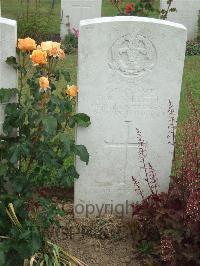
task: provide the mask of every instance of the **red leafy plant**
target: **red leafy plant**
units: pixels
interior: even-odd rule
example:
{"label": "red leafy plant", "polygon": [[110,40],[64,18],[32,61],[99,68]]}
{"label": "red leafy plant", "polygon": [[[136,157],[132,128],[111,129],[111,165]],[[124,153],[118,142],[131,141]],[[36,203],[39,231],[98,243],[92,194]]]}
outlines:
{"label": "red leafy plant", "polygon": [[145,198],[139,182],[137,178],[132,177],[134,185],[135,191],[140,194],[142,201],[132,205],[133,213],[130,227],[134,244],[134,253],[135,257],[142,259],[145,265],[179,265],[184,266],[200,265],[200,178],[199,172],[200,130],[200,112],[198,103],[192,97],[191,93],[187,91],[188,111],[188,116],[187,120],[183,125],[179,126],[175,144],[175,119],[173,105],[169,100],[169,127],[168,125],[169,132],[168,139],[169,145],[175,145],[171,180],[169,189],[167,193],[158,193],[158,179],[155,171],[148,161],[146,147],[141,132],[137,129],[137,133],[139,144],[139,157],[145,172],[145,179],[151,192],[149,196]]}

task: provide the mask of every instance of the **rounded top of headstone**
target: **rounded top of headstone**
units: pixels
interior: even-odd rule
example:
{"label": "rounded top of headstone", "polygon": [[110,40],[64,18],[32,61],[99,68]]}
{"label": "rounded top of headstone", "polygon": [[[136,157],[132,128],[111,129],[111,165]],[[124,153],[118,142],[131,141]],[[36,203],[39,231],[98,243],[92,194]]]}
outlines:
{"label": "rounded top of headstone", "polygon": [[80,26],[90,25],[91,24],[96,24],[114,22],[137,22],[150,23],[164,25],[179,28],[184,30],[187,31],[186,27],[185,26],[181,24],[163,20],[159,19],[152,18],[146,17],[128,16],[117,16],[113,17],[104,17],[92,19],[81,20],[80,22]]}
{"label": "rounded top of headstone", "polygon": [[8,19],[6,18],[0,17],[0,24],[6,24],[12,26],[14,26],[18,23],[14,20]]}

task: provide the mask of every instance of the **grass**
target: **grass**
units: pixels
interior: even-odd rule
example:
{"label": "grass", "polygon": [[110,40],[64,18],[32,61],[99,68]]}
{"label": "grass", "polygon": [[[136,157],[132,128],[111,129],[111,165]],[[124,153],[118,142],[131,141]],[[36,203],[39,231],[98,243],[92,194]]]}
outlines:
{"label": "grass", "polygon": [[187,56],[185,59],[184,72],[183,76],[183,80],[182,87],[180,104],[179,113],[179,120],[180,122],[184,120],[187,116],[187,112],[186,89],[190,89],[192,92],[194,98],[200,105],[200,56]]}
{"label": "grass", "polygon": [[[50,30],[54,33],[59,33],[60,12],[61,8],[61,0],[56,0],[55,4],[54,9],[51,9],[51,1],[49,0],[1,0],[2,11],[2,15],[7,18],[16,19],[22,16],[23,13],[26,18],[27,12],[27,2],[29,2],[28,9],[28,13],[30,14],[36,11],[41,14],[43,18],[51,12],[54,17],[53,19],[54,25],[52,29]],[[102,0],[102,16],[112,16],[117,14],[117,12],[116,8],[112,5],[110,0]],[[159,9],[159,0],[155,0],[155,8]],[[123,3],[122,7],[124,7],[126,3],[128,3],[132,0],[124,0]]]}
{"label": "grass", "polygon": [[[186,117],[187,113],[187,107],[185,101],[185,91],[186,87],[191,89],[196,99],[200,100],[200,56],[192,56],[190,57],[186,57],[185,64],[181,97],[180,105],[179,118],[180,121]],[[52,11],[51,6],[51,0],[29,0],[28,14],[35,12],[39,15],[41,19],[45,20],[46,16],[47,17],[52,19],[46,21],[46,28],[45,30],[49,33],[59,33],[60,15],[60,0],[56,0],[55,8]],[[24,16],[26,20],[27,12],[27,0],[2,0],[2,15],[9,18],[14,19],[18,19]],[[69,68],[72,78],[72,83],[76,83],[77,61],[77,55],[68,55],[64,62],[60,63],[60,68]],[[116,8],[111,5],[110,0],[103,0],[102,11],[102,16],[112,16],[117,14]],[[159,8],[159,0],[156,0],[156,8]],[[62,80],[60,86],[67,86]],[[129,0],[124,0],[124,4],[131,1]],[[156,16],[155,12],[152,16]],[[35,7],[37,2],[37,8]],[[45,27],[43,22],[43,27]]]}
{"label": "grass", "polygon": [[[68,68],[67,69],[70,73],[71,78],[71,82],[72,84],[76,84],[77,82],[77,55],[75,54],[70,54],[72,55],[67,55],[64,61],[61,61],[59,64],[59,68],[64,69]],[[60,81],[63,82],[59,85],[63,86],[66,86],[65,83],[64,79]]]}
{"label": "grass", "polygon": [[[27,12],[27,0],[2,0],[2,15],[5,17],[12,19],[17,19],[22,16],[23,13],[26,18]],[[29,12],[28,13],[30,14],[36,11],[36,2],[38,3],[37,8],[37,12],[39,12],[44,15],[42,16],[45,17],[51,10],[51,1],[49,0],[41,0],[43,1],[35,0],[29,0],[29,9],[28,7]],[[55,6],[52,12],[54,16],[54,27],[51,29],[52,33],[59,33],[60,12],[61,8],[61,0],[56,0]],[[117,13],[116,9],[115,7],[111,5],[110,0],[103,0],[102,11],[102,16],[112,16]],[[129,1],[127,0],[123,0],[125,1],[125,3]],[[40,6],[39,2],[41,2]]]}
{"label": "grass", "polygon": [[[14,19],[18,21],[18,32],[30,31],[31,27],[33,28],[33,31],[40,31],[45,33],[54,34],[59,33],[60,27],[60,1],[56,0],[56,3],[53,9],[51,7],[51,0],[1,0],[2,16],[7,18]],[[37,23],[35,27],[34,26],[35,23]]]}

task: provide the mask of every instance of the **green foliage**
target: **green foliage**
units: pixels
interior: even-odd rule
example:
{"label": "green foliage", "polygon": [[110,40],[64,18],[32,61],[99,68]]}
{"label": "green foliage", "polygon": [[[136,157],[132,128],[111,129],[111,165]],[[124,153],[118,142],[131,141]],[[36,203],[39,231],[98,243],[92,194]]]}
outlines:
{"label": "green foliage", "polygon": [[[62,214],[50,200],[42,198],[39,192],[39,186],[48,186],[49,178],[53,176],[60,186],[66,186],[73,183],[79,176],[71,159],[77,156],[88,165],[89,159],[89,155],[85,146],[81,145],[76,145],[71,133],[71,128],[78,126],[86,127],[90,125],[90,119],[86,114],[74,112],[75,102],[75,97],[72,97],[66,88],[69,87],[70,75],[68,71],[64,71],[56,67],[59,60],[59,56],[54,57],[49,55],[47,57],[47,64],[34,66],[30,59],[30,52],[18,51],[19,58],[9,57],[5,62],[19,72],[19,89],[0,89],[0,101],[5,104],[5,118],[3,126],[4,133],[0,138],[0,211],[1,215],[0,226],[0,265],[23,265],[24,260],[28,260],[35,254],[46,254],[45,260],[53,261],[47,265],[54,265],[51,252],[46,247],[47,243],[45,237],[45,233],[51,224],[56,222],[55,217]],[[60,78],[64,80],[65,86],[63,87],[58,86]],[[45,83],[40,82],[43,79]]]}
{"label": "green foliage", "polygon": [[16,95],[17,91],[16,89],[2,89],[4,88],[0,89],[0,101],[1,105],[3,103],[7,103]]}
{"label": "green foliage", "polygon": [[[62,214],[60,210],[59,210],[48,201],[41,198],[33,199],[35,200],[26,198],[27,202],[25,204],[25,198],[19,198],[12,196],[7,196],[4,200],[0,205],[1,216],[0,227],[0,247],[1,245],[0,261],[5,261],[5,265],[23,265],[23,261],[27,258],[31,257],[34,253],[44,248],[44,234],[53,220],[53,217],[57,214]],[[6,209],[6,202],[12,199],[15,203],[14,206],[10,203]],[[15,213],[15,209],[17,209],[19,214],[19,220]]]}
{"label": "green foliage", "polygon": [[71,31],[67,34],[62,42],[63,47],[66,53],[69,54],[70,54],[77,51],[78,45],[78,31],[74,30]]}
{"label": "green foliage", "polygon": [[75,145],[74,150],[75,154],[79,156],[82,161],[86,162],[87,165],[89,161],[89,154],[88,154],[86,149],[85,146],[81,145]]}
{"label": "green foliage", "polygon": [[86,115],[82,113],[77,113],[79,114],[76,114],[70,117],[69,124],[69,126],[73,128],[73,126],[74,128],[76,124],[82,127],[88,127],[90,124],[90,118]]}
{"label": "green foliage", "polygon": [[151,254],[152,250],[152,248],[151,243],[147,242],[146,240],[142,240],[138,245],[138,251],[142,254],[147,255]]}
{"label": "green foliage", "polygon": [[200,13],[198,16],[198,33],[197,40],[200,41]]}
{"label": "green foliage", "polygon": [[187,42],[186,51],[186,55],[189,56],[200,55],[200,42],[194,41],[189,41]]}
{"label": "green foliage", "polygon": [[177,12],[177,9],[173,7],[171,7],[171,6],[173,2],[173,0],[166,0],[167,7],[166,9],[162,9],[160,12],[160,18],[164,20],[166,20],[168,16],[168,13],[173,12],[171,13],[176,12]]}
{"label": "green foliage", "polygon": [[24,38],[25,36],[29,36],[32,38],[33,38],[39,42],[39,41],[44,40],[48,40],[51,38],[56,39],[54,40],[59,40],[59,35],[55,33],[51,33],[51,29],[53,21],[52,20],[53,17],[50,12],[50,14],[47,18],[47,16],[42,17],[36,14],[33,14],[33,16],[29,17],[29,21],[24,20],[24,18],[19,19],[18,22],[18,35],[20,38]]}
{"label": "green foliage", "polygon": [[115,6],[118,12],[117,15],[124,16],[124,15],[133,16],[141,16],[145,17],[146,16],[150,16],[150,14],[157,13],[158,15],[159,11],[155,6],[155,0],[140,0],[142,1],[137,0],[126,2],[127,1],[115,0],[111,0],[112,5]]}
{"label": "green foliage", "polygon": [[9,204],[7,208],[4,206],[0,205],[0,210],[2,215],[0,223],[0,233],[6,231],[8,236],[0,236],[0,265],[10,266],[17,265],[15,266],[25,265],[29,266],[34,265],[39,265],[51,266],[55,265],[60,266],[65,265],[69,265],[77,266],[75,265],[86,266],[85,264],[56,245],[48,241],[44,236],[46,231],[51,223],[52,218],[57,214],[62,215],[61,211],[56,209],[55,206],[51,206],[51,203],[46,200],[40,198],[38,201],[32,201],[27,204],[27,211],[29,211],[29,217],[23,217],[23,219],[19,219],[15,211],[16,204]]}
{"label": "green foliage", "polygon": [[166,0],[167,6],[166,11],[165,9],[159,10],[158,5],[158,1],[156,0],[134,0],[130,1],[116,0],[110,0],[113,6],[115,6],[118,12],[117,15],[124,16],[126,15],[131,16],[155,17],[159,17],[157,16],[160,15],[160,18],[165,20],[166,19],[169,12],[176,12],[176,8],[171,7],[173,0]]}
{"label": "green foliage", "polygon": [[49,40],[49,37],[56,34],[57,29],[55,25],[55,19],[57,23],[58,21],[59,23],[59,18],[57,20],[55,14],[56,15],[55,11],[56,11],[49,3],[48,7],[45,3],[45,9],[41,9],[41,1],[35,0],[28,0],[19,2],[16,8],[18,27],[18,36],[21,38],[28,36],[37,40],[38,42],[44,40]]}
{"label": "green foliage", "polygon": [[[65,80],[69,81],[70,77],[69,73],[63,70],[55,69],[50,73],[48,73],[50,81],[50,86],[55,90],[51,91],[40,91],[38,77],[46,70],[39,67],[35,67],[32,77],[27,77],[26,73],[23,69],[27,68],[21,65],[13,56],[7,59],[8,64],[19,70],[23,87],[18,90],[1,90],[1,100],[8,100],[16,91],[20,102],[14,103],[8,103],[5,109],[5,119],[3,127],[5,135],[3,139],[4,149],[3,148],[4,159],[8,163],[8,167],[3,166],[4,171],[7,170],[4,174],[3,179],[8,175],[11,180],[13,175],[20,180],[25,175],[27,179],[32,182],[34,187],[38,184],[33,182],[47,173],[53,173],[62,182],[64,176],[65,184],[68,176],[71,181],[74,173],[74,179],[78,176],[76,171],[69,171],[70,167],[65,165],[65,161],[74,154],[79,156],[81,160],[88,163],[89,157],[87,150],[83,145],[77,146],[71,136],[69,129],[77,126],[87,127],[90,123],[89,117],[85,114],[73,114],[74,104],[74,99],[66,94],[65,87],[58,91],[55,84],[63,76]],[[19,135],[11,141],[7,139],[11,135],[14,129],[19,129]],[[23,167],[15,167],[18,160]],[[23,53],[21,56],[27,60],[27,55]],[[21,193],[23,190],[23,181],[21,184]],[[16,189],[19,190],[19,184]],[[14,184],[13,191],[16,187]]]}

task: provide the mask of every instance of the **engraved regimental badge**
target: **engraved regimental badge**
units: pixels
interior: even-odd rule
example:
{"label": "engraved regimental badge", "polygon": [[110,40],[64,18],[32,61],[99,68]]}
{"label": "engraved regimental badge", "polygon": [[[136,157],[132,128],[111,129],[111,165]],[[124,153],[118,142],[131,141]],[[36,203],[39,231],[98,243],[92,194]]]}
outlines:
{"label": "engraved regimental badge", "polygon": [[144,75],[153,69],[156,63],[157,56],[155,47],[151,41],[146,37],[141,34],[128,34],[121,37],[115,41],[109,51],[110,55],[110,61],[109,66],[111,69],[116,71],[123,76],[129,78],[133,78],[140,77]]}

